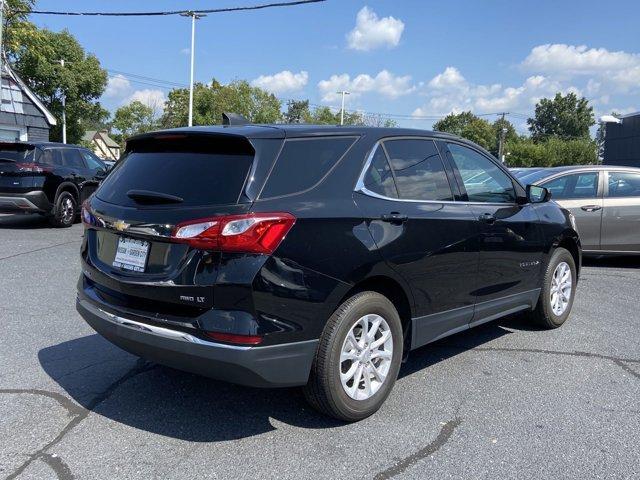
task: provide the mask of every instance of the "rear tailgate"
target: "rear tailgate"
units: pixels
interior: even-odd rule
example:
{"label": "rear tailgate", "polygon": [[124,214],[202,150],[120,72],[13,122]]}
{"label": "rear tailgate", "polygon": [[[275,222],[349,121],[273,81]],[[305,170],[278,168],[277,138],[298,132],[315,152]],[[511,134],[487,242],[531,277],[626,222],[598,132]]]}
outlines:
{"label": "rear tailgate", "polygon": [[[242,194],[255,168],[256,151],[253,144],[244,137],[201,135],[165,135],[129,143],[125,154],[101,185],[83,213],[83,219],[88,226],[83,254],[88,267],[84,272],[109,299],[109,303],[160,313],[193,316],[200,310],[213,306],[213,290],[222,256],[219,252],[198,249],[169,239],[179,224],[199,219],[248,213],[252,202]],[[194,307],[194,311],[174,309],[176,304]]]}
{"label": "rear tailgate", "polygon": [[34,163],[35,151],[35,147],[29,144],[11,143],[0,143],[0,193],[22,193],[30,190],[34,185],[34,176],[42,173],[43,167]]}

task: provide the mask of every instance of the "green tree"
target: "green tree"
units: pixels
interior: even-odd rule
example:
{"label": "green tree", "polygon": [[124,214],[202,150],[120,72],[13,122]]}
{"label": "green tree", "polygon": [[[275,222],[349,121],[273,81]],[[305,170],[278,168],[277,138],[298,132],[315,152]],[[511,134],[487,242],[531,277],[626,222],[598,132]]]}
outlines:
{"label": "green tree", "polygon": [[128,137],[136,134],[143,133],[154,130],[158,127],[158,117],[155,110],[150,106],[146,105],[139,101],[134,101],[126,105],[121,107],[116,110],[114,116],[111,126],[119,132],[113,135],[122,145]]}
{"label": "green tree", "polygon": [[[32,39],[31,43],[24,45],[14,53],[14,65],[19,74],[58,119],[62,118],[62,99],[66,98],[67,136],[68,143],[78,143],[85,131],[85,125],[102,121],[105,117],[105,111],[97,101],[104,91],[107,81],[107,74],[93,54],[87,54],[75,38],[67,31],[58,32],[42,29]],[[50,135],[53,140],[62,140],[62,122],[53,127]],[[64,67],[56,62],[61,59],[65,61]]]}
{"label": "green tree", "polygon": [[530,138],[524,138],[508,141],[506,147],[508,153],[507,162],[510,167],[552,167],[566,165],[597,164],[597,149],[596,142],[590,139],[562,139],[555,136],[542,141],[535,141]]}
{"label": "green tree", "polygon": [[492,124],[469,111],[456,114],[452,113],[441,119],[433,125],[434,130],[451,133],[472,141],[488,150],[495,150],[497,138]]}
{"label": "green tree", "polygon": [[287,103],[287,109],[283,116],[285,123],[291,124],[300,123],[310,123],[311,115],[309,105],[309,100],[289,100]]}
{"label": "green tree", "polygon": [[593,109],[585,98],[578,98],[575,93],[569,93],[564,96],[558,92],[553,99],[544,98],[536,104],[534,117],[527,120],[532,138],[537,142],[554,136],[565,139],[590,138],[589,129],[595,123]]}
{"label": "green tree", "polygon": [[[274,95],[259,88],[251,86],[246,80],[236,80],[224,86],[214,79],[209,86],[198,82],[194,87],[193,125],[209,125],[222,123],[222,112],[234,112],[242,115],[254,123],[275,123],[281,120],[281,103]],[[188,122],[188,103],[189,93],[188,89],[174,89],[169,94],[164,113],[161,119],[162,126],[167,128],[185,126]]]}
{"label": "green tree", "polygon": [[3,44],[4,50],[10,60],[14,60],[16,55],[25,48],[39,39],[41,31],[32,23],[28,21],[28,15],[35,3],[35,0],[5,0],[5,4],[3,20]]}

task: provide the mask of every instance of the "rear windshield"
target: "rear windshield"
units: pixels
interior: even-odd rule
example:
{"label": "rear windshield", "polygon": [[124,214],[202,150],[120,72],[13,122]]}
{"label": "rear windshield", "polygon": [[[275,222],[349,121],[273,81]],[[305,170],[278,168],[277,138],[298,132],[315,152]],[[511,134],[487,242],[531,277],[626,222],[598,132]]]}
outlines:
{"label": "rear windshield", "polygon": [[34,151],[33,147],[15,145],[17,146],[8,148],[6,146],[0,147],[0,161],[9,161],[21,163],[33,161],[33,155]]}
{"label": "rear windshield", "polygon": [[253,156],[245,152],[241,154],[221,153],[166,151],[157,152],[144,150],[140,152],[133,151],[120,160],[98,189],[96,196],[104,201],[125,206],[135,206],[140,204],[126,194],[132,190],[143,190],[176,196],[182,198],[181,206],[198,206],[231,204],[237,202],[253,161]]}

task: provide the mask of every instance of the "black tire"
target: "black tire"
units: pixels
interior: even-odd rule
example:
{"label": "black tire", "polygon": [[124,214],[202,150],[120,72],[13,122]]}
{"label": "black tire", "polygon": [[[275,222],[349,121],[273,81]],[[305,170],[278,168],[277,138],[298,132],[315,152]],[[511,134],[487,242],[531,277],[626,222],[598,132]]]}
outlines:
{"label": "black tire", "polygon": [[[554,329],[559,327],[565,323],[571,312],[575,296],[577,278],[575,260],[569,251],[563,248],[559,247],[552,254],[544,275],[542,289],[536,308],[530,314],[530,318],[541,326],[548,329]],[[563,262],[567,264],[571,273],[571,292],[565,310],[559,315],[554,312],[551,303],[551,291],[553,284],[554,274],[558,266]]]}
{"label": "black tire", "polygon": [[[49,217],[49,221],[52,226],[59,228],[66,228],[70,227],[75,223],[77,207],[77,203],[74,196],[68,192],[61,192],[56,199],[53,214]],[[71,213],[69,213],[69,208],[73,209]],[[70,203],[71,207],[68,207]]]}
{"label": "black tire", "polygon": [[[403,334],[402,325],[396,309],[389,299],[376,292],[366,291],[350,297],[335,311],[326,324],[313,362],[309,381],[303,390],[307,401],[320,412],[338,419],[350,422],[361,420],[375,413],[383,403],[391,391],[396,380],[400,366],[403,353]],[[357,400],[348,395],[342,385],[339,372],[341,371],[340,357],[343,345],[348,334],[361,317],[368,314],[377,314],[385,320],[391,333],[393,349],[388,373],[377,391],[367,399]]]}

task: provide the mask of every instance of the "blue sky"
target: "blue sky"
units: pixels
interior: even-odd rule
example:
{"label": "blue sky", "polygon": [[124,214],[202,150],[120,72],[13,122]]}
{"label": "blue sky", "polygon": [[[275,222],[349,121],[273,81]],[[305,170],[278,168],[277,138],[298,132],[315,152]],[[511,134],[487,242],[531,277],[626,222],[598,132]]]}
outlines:
{"label": "blue sky", "polygon": [[[471,110],[481,115],[504,111],[519,113],[511,118],[521,131],[525,128],[522,114],[530,114],[537,99],[559,92],[575,91],[590,99],[597,113],[640,111],[640,2],[628,0],[610,2],[579,0],[556,1],[456,0],[447,1],[407,0],[329,0],[323,3],[288,8],[211,15],[198,21],[196,37],[196,81],[207,82],[215,78],[224,83],[236,78],[250,80],[284,98],[308,98],[314,104],[339,106],[336,90],[350,90],[346,108],[400,115],[400,125],[429,128],[434,118],[453,111]],[[112,110],[134,98],[160,105],[172,85],[165,82],[188,85],[189,67],[190,20],[180,17],[59,17],[34,15],[31,20],[54,30],[68,29],[110,72],[110,84],[101,102]],[[108,0],[38,0],[37,9],[50,10],[138,11],[212,8],[263,3],[267,0],[162,0],[146,1]],[[139,75],[164,81],[144,80]]]}

